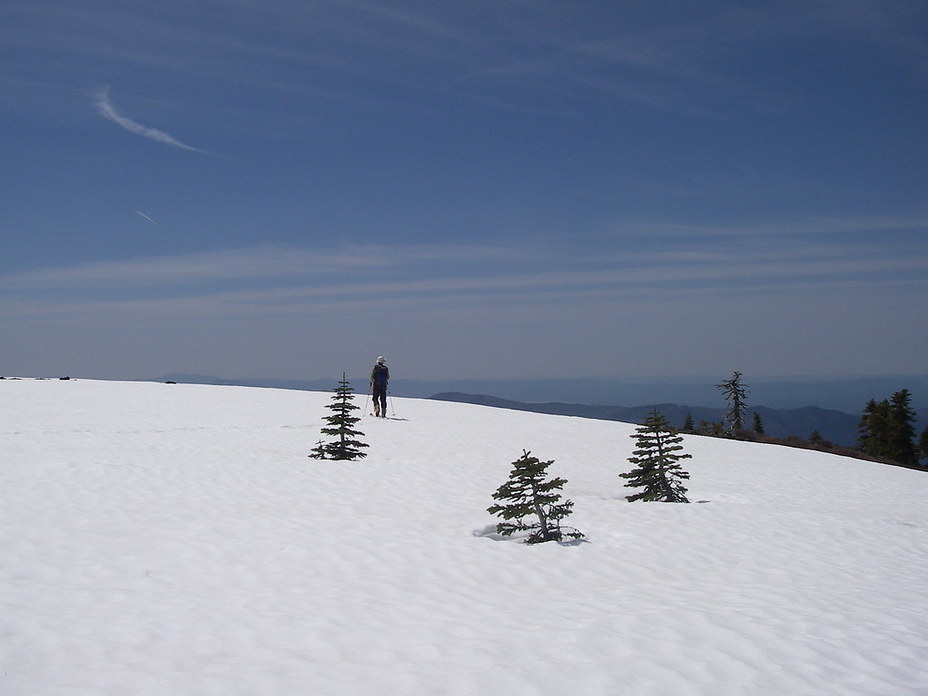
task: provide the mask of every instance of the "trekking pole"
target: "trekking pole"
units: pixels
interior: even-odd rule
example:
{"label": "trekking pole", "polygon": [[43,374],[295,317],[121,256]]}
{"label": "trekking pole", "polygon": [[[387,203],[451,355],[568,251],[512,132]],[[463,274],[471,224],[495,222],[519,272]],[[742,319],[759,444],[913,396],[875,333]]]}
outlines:
{"label": "trekking pole", "polygon": [[368,409],[368,405],[370,398],[370,393],[366,394],[366,398],[364,410],[364,414],[366,415],[369,413],[367,409]]}
{"label": "trekking pole", "polygon": [[391,392],[387,395],[389,396],[389,400],[391,413],[391,417],[394,418],[396,417],[394,403],[394,399]]}

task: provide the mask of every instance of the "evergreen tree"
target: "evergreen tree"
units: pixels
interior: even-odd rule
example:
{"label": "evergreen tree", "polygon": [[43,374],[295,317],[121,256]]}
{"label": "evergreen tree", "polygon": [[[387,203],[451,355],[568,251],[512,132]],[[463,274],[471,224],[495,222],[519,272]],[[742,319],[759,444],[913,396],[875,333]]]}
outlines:
{"label": "evergreen tree", "polygon": [[911,405],[911,393],[905,388],[892,395],[890,402],[890,417],[891,429],[889,438],[890,446],[890,458],[902,464],[913,466],[918,464],[918,452],[915,440],[916,436],[915,427],[917,415]]}
{"label": "evergreen tree", "polygon": [[369,446],[356,438],[364,434],[352,427],[361,419],[352,415],[352,411],[360,410],[353,402],[353,391],[344,373],[342,379],[335,388],[331,403],[325,406],[334,413],[324,418],[328,425],[321,429],[322,434],[335,437],[334,440],[327,442],[319,441],[309,456],[317,459],[352,460],[365,457],[366,453],[362,452],[360,448],[365,448]]}
{"label": "evergreen tree", "polygon": [[698,429],[696,430],[696,434],[715,437],[720,437],[723,435],[724,427],[724,423],[720,422],[711,422],[707,420],[701,420]]}
{"label": "evergreen tree", "polygon": [[753,429],[755,433],[760,434],[765,434],[764,428],[761,417],[759,413],[755,411],[753,414]]}
{"label": "evergreen tree", "polygon": [[858,448],[865,453],[902,464],[913,466],[918,464],[918,449],[915,442],[915,428],[916,414],[910,405],[911,394],[906,388],[893,394],[892,398],[879,401],[872,399],[867,403],[858,425]]}
{"label": "evergreen tree", "polygon": [[926,461],[923,467],[928,467],[928,425],[921,434],[919,440],[919,448],[920,458],[926,460]]}
{"label": "evergreen tree", "polygon": [[725,420],[729,425],[729,430],[735,432],[744,430],[744,421],[747,411],[746,401],[748,389],[741,382],[742,372],[734,371],[731,378],[716,385],[722,392],[729,405]]}
{"label": "evergreen tree", "polygon": [[678,464],[678,460],[692,458],[690,454],[682,453],[682,437],[674,432],[663,414],[655,408],[649,415],[644,423],[636,428],[636,432],[632,436],[636,442],[636,448],[628,460],[636,467],[630,472],[619,475],[628,480],[624,487],[643,488],[641,492],[626,496],[629,502],[639,501],[688,502],[683,481],[689,478],[689,474]]}
{"label": "evergreen tree", "polygon": [[870,399],[866,405],[858,424],[858,448],[863,452],[876,456],[884,456],[881,454],[887,450],[886,442],[888,429],[889,411],[889,400],[878,402],[874,399]]}
{"label": "evergreen tree", "polygon": [[687,415],[682,427],[682,432],[689,433],[696,433],[694,420],[691,412],[687,412]]}
{"label": "evergreen tree", "polygon": [[570,500],[562,501],[559,491],[567,481],[562,478],[545,480],[547,467],[552,464],[553,460],[543,462],[524,449],[523,455],[514,462],[508,480],[491,495],[496,500],[504,502],[491,505],[487,511],[504,519],[497,526],[497,532],[506,537],[518,532],[530,532],[524,543],[532,544],[550,541],[561,541],[565,538],[579,539],[585,535],[571,527],[562,527],[560,522],[570,514],[573,504]]}

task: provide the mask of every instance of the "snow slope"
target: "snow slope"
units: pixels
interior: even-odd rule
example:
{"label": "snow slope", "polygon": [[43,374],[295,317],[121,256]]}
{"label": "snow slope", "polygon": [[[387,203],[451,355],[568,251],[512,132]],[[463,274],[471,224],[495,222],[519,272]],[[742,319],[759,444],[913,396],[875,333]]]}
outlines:
{"label": "snow slope", "polygon": [[[394,400],[395,420],[362,420],[369,456],[355,463],[309,460],[331,394],[251,388],[116,382],[0,380],[0,694],[47,696],[106,694],[286,695],[497,694],[721,695],[928,694],[928,474],[800,450],[688,436],[691,505],[626,503],[619,472],[627,471],[633,425],[412,399]],[[523,448],[554,462],[550,473],[568,478],[564,493],[576,503],[569,522],[588,534],[585,544],[528,546],[494,538],[486,508]]]}

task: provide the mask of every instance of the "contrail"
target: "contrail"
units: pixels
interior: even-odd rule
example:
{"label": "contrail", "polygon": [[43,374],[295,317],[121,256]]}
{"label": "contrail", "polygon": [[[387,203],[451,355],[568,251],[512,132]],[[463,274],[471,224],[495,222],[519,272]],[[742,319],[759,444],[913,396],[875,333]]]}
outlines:
{"label": "contrail", "polygon": [[136,213],[143,218],[155,225],[158,226],[158,223],[150,217],[144,213],[140,211],[137,210]]}
{"label": "contrail", "polygon": [[130,132],[152,140],[202,154],[209,154],[204,150],[190,146],[178,140],[165,132],[139,124],[117,113],[109,99],[109,86],[104,86],[97,91],[95,105],[100,114]]}

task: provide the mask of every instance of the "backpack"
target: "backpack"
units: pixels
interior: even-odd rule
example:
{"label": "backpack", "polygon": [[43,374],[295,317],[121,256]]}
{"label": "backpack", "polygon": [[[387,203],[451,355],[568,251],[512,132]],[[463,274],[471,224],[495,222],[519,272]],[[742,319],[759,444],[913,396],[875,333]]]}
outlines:
{"label": "backpack", "polygon": [[389,370],[384,364],[378,364],[373,367],[372,380],[375,384],[380,385],[386,384],[389,378]]}

